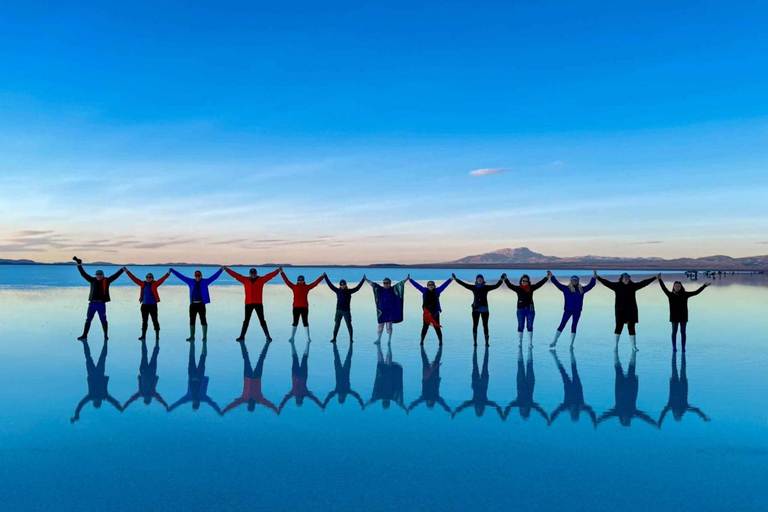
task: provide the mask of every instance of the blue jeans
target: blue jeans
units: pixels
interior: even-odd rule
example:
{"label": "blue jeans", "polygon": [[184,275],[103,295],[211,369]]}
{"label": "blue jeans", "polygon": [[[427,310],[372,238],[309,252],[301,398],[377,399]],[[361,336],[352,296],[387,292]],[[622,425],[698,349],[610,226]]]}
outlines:
{"label": "blue jeans", "polygon": [[107,321],[106,310],[106,306],[105,302],[89,302],[86,321],[89,324],[97,313],[102,324]]}
{"label": "blue jeans", "polygon": [[518,332],[522,333],[524,329],[527,319],[527,330],[532,333],[533,329],[533,324],[535,316],[535,311],[532,309],[526,308],[524,309],[518,309],[517,312],[518,328]]}

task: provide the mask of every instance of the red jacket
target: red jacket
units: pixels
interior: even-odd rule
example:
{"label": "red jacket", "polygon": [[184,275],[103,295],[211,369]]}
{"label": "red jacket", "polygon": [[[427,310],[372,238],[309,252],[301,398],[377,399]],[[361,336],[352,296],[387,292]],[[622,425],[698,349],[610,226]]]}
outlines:
{"label": "red jacket", "polygon": [[248,277],[226,268],[226,272],[235,279],[244,285],[245,291],[245,304],[263,304],[263,289],[264,285],[278,274],[280,270],[274,270],[274,271],[262,276],[258,276],[255,280],[252,280]]}
{"label": "red jacket", "polygon": [[[159,279],[155,280],[151,283],[151,290],[156,302],[160,303],[160,300],[157,288],[168,278],[170,273],[166,273],[164,276]],[[143,298],[144,290],[144,286],[148,283],[139,279],[126,269],[126,273],[130,278],[135,283],[141,287],[140,291],[139,302],[142,302]]]}
{"label": "red jacket", "polygon": [[315,282],[308,284],[295,284],[290,281],[284,273],[281,273],[281,276],[285,282],[293,291],[294,298],[293,303],[293,307],[308,307],[308,293],[325,278],[322,274]]}

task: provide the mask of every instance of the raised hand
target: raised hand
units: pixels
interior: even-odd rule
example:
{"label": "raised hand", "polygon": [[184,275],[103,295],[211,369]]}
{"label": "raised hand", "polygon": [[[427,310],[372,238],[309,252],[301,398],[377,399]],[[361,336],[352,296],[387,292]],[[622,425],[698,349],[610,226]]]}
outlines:
{"label": "raised hand", "polygon": [[660,280],[662,276],[662,273],[658,273],[655,277],[655,278]]}
{"label": "raised hand", "polygon": [[456,277],[455,273],[452,273],[452,279],[454,279],[455,281]]}
{"label": "raised hand", "polygon": [[549,269],[547,272],[547,276],[548,278],[553,276],[552,272]]}
{"label": "raised hand", "polygon": [[596,270],[593,270],[593,277],[597,278],[598,276],[598,274]]}

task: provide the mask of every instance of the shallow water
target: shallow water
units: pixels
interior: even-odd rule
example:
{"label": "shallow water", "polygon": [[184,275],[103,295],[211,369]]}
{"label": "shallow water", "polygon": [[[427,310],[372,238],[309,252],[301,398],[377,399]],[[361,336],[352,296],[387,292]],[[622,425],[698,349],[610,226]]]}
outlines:
{"label": "shallow water", "polygon": [[[495,510],[512,507],[524,510],[766,509],[768,495],[763,483],[768,475],[768,401],[765,375],[768,289],[766,277],[725,277],[691,301],[686,360],[671,353],[666,299],[655,283],[639,292],[638,354],[633,358],[625,334],[618,355],[621,372],[618,405],[613,340],[612,292],[599,285],[587,297],[573,356],[564,343],[554,356],[547,348],[562,311],[561,293],[549,284],[537,292],[534,348],[518,350],[513,293],[503,288],[491,294],[491,348],[478,347],[474,376],[468,291],[452,284],[442,296],[445,342],[441,355],[439,392],[446,406],[417,403],[422,391],[422,356],[418,341],[421,324],[420,297],[412,287],[406,288],[406,321],[395,326],[390,357],[402,367],[403,399],[386,409],[381,399],[363,407],[351,393],[343,403],[330,394],[336,386],[331,332],[335,301],[323,284],[310,294],[311,344],[307,361],[307,387],[322,405],[307,398],[300,407],[290,396],[278,416],[269,406],[243,404],[218,415],[243,392],[244,362],[236,337],[242,320],[242,287],[227,278],[212,288],[205,373],[212,405],[184,403],[169,411],[156,399],[146,406],[140,397],[121,411],[110,403],[84,405],[77,421],[69,422],[88,390],[84,345],[77,341],[87,305],[87,286],[70,276],[72,267],[46,267],[43,279],[39,267],[0,267],[3,333],[0,385],[0,508],[88,510],[183,509],[229,510],[250,506],[273,510],[315,509],[320,510]],[[109,392],[120,409],[137,391],[140,360],[138,287],[121,277],[109,303],[110,336],[104,366]],[[161,289],[157,393],[170,406],[186,394],[189,362],[187,290],[171,278]],[[292,352],[290,343],[291,290],[275,281],[265,289],[265,311],[274,339],[263,358],[262,392],[277,408],[292,387]],[[374,299],[368,286],[353,298],[354,348],[349,375],[351,388],[367,403],[372,397],[377,370]],[[555,414],[564,399],[564,382],[558,362],[571,380],[576,365],[586,406],[574,421],[569,409]],[[251,366],[256,366],[265,344],[255,316],[246,341]],[[488,404],[483,410],[471,404],[453,415],[482,385],[487,354]],[[671,410],[659,421],[669,400],[671,383],[675,398],[692,406],[680,419]],[[87,343],[95,365],[104,347],[96,322]],[[431,331],[424,348],[430,364],[439,349]],[[365,269],[332,269],[331,277],[359,277]],[[343,325],[337,351],[343,364],[349,345]],[[424,270],[413,274],[419,279],[447,277],[451,272]],[[307,344],[300,328],[295,345],[299,362]],[[387,270],[368,271],[374,278],[408,272]],[[196,365],[203,347],[199,340],[194,344]],[[637,378],[637,396],[634,402],[632,370]],[[304,269],[310,278],[323,270]],[[149,357],[155,340],[147,340]]]}

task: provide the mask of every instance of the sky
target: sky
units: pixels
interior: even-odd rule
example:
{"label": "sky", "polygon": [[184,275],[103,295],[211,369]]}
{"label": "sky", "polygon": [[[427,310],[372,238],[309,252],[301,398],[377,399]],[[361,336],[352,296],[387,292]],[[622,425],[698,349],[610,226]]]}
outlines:
{"label": "sky", "polygon": [[132,2],[123,6],[99,2],[44,3],[31,1],[0,3],[0,258],[28,258],[45,262],[68,260],[75,254],[87,260],[145,263],[166,262],[340,264],[441,262],[502,248],[525,246],[547,255],[686,256],[768,254],[768,5],[764,2],[646,2],[632,6],[608,2],[390,2],[368,5],[358,2]]}

